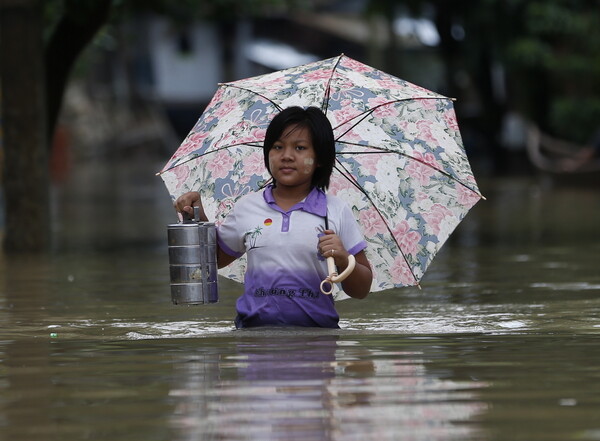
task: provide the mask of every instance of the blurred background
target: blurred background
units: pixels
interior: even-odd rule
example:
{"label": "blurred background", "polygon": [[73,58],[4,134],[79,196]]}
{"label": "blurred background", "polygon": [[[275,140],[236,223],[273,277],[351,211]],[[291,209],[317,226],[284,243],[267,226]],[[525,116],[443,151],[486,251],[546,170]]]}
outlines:
{"label": "blurred background", "polygon": [[[128,187],[114,178],[121,168],[153,181],[138,197],[151,193],[171,204],[154,174],[177,148],[216,91],[217,84],[344,54],[384,71],[453,98],[465,146],[478,179],[512,176],[541,178],[546,185],[597,186],[600,162],[600,3],[596,0],[436,0],[151,0],[2,0],[0,45],[2,118],[0,122],[3,202],[0,217],[6,252],[60,248],[56,234],[67,209],[59,206],[62,193],[79,189],[100,173],[117,192],[105,198],[123,197]],[[106,213],[93,213],[93,219],[113,218]],[[103,197],[94,193],[81,199]],[[85,207],[80,199],[77,210]]]}

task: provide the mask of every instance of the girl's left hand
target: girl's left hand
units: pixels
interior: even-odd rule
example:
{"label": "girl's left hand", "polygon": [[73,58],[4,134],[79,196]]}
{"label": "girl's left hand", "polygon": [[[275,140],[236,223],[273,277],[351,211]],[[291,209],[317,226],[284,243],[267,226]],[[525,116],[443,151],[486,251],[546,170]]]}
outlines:
{"label": "girl's left hand", "polygon": [[324,258],[333,257],[338,269],[343,270],[348,264],[348,258],[349,254],[345,248],[339,236],[335,234],[333,230],[325,230],[319,240],[319,251]]}

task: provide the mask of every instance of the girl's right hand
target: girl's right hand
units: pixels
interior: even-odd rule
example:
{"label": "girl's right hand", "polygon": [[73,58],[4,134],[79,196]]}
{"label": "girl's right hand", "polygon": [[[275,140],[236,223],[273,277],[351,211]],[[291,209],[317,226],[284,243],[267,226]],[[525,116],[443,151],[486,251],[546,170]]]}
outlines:
{"label": "girl's right hand", "polygon": [[178,197],[174,203],[174,208],[179,214],[184,212],[193,215],[193,206],[200,206],[201,217],[204,216],[204,213],[199,192],[194,191],[188,192]]}
{"label": "girl's right hand", "polygon": [[[200,207],[199,221],[208,222],[208,219],[205,213],[202,205],[200,193],[195,191],[191,191],[183,194],[176,199],[173,205],[179,216],[181,222],[182,218],[181,213],[185,212],[193,216],[193,207]],[[217,245],[217,263],[218,269],[228,265],[236,259],[236,258],[223,252],[219,245]]]}

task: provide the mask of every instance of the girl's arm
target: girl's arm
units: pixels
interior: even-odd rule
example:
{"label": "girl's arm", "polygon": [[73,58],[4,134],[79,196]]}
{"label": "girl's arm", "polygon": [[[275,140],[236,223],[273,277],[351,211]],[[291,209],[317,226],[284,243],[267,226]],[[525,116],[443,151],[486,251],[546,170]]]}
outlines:
{"label": "girl's arm", "polygon": [[[372,280],[372,273],[370,264],[363,250],[361,251],[354,256],[356,260],[356,266],[352,272],[342,283],[342,287],[345,293],[351,297],[361,299],[367,297],[370,291]],[[341,273],[346,267],[336,261],[336,265]],[[346,266],[348,261],[346,256]]]}
{"label": "girl's arm", "polygon": [[[199,207],[200,209],[199,221],[208,222],[208,219],[203,208],[199,192],[192,191],[194,192],[189,192],[182,195],[174,202],[174,207],[179,214],[184,212],[193,215],[193,207]],[[233,262],[236,258],[224,252],[217,243],[217,264],[218,268],[222,268]]]}

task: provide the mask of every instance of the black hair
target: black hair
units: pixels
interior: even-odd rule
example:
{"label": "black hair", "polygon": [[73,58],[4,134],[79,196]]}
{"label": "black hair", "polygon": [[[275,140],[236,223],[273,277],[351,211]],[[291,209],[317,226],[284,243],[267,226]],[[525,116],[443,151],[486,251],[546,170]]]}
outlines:
{"label": "black hair", "polygon": [[315,107],[309,107],[305,109],[297,106],[293,106],[285,109],[275,116],[267,128],[263,149],[265,165],[270,174],[269,159],[269,153],[275,142],[279,139],[286,128],[291,125],[295,125],[306,128],[311,132],[313,146],[315,151],[317,166],[312,178],[311,185],[325,191],[328,187],[335,160],[335,144],[332,127],[330,122],[324,113],[319,109]]}

